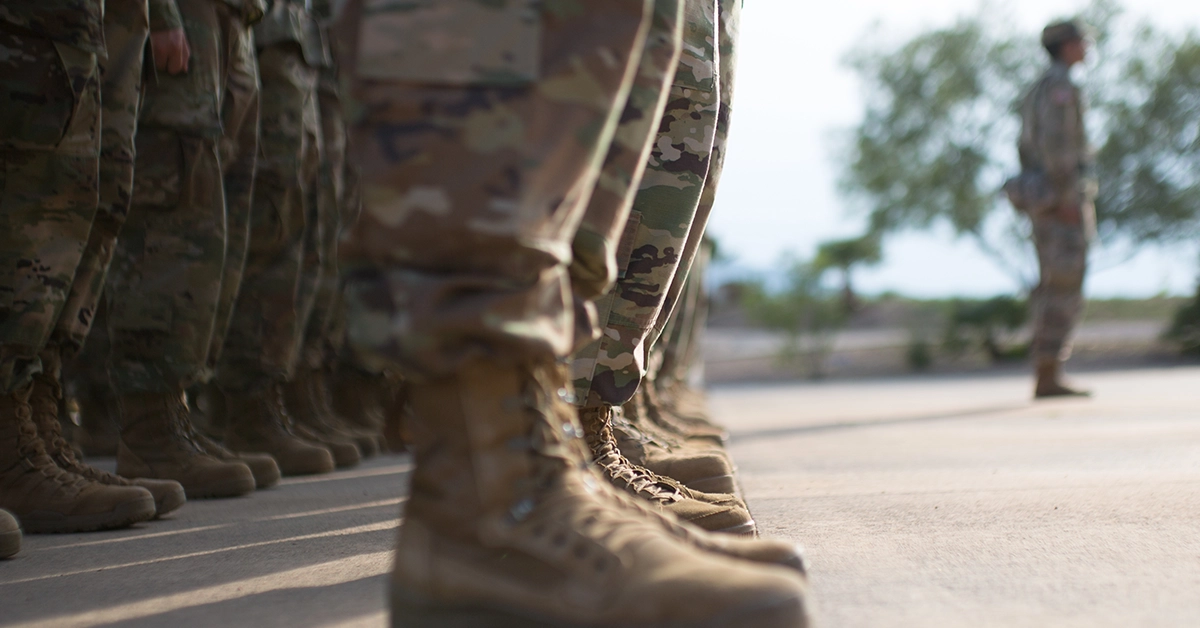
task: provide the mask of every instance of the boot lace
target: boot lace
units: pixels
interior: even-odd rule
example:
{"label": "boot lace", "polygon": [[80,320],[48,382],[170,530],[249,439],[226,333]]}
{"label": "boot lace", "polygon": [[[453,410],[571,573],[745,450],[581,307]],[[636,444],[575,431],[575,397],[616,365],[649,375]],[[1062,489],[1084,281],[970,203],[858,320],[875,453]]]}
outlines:
{"label": "boot lace", "polygon": [[638,496],[660,504],[668,504],[680,501],[685,497],[672,486],[662,482],[656,474],[630,461],[620,452],[608,422],[612,410],[605,408],[584,410],[580,415],[587,424],[585,431],[585,439],[591,450],[593,462],[599,466],[611,481],[634,492]]}
{"label": "boot lace", "polygon": [[67,490],[78,491],[90,483],[87,478],[69,472],[57,466],[48,454],[44,441],[40,437],[33,419],[32,406],[22,403],[15,408],[17,423],[17,447],[21,465],[31,472],[36,472]]}
{"label": "boot lace", "polygon": [[62,387],[55,379],[43,376],[35,377],[34,387],[30,400],[33,422],[45,447],[47,453],[59,468],[89,480],[106,484],[127,484],[123,478],[86,464],[77,457],[74,449],[66,440],[62,433],[61,425],[58,419],[62,397]]}

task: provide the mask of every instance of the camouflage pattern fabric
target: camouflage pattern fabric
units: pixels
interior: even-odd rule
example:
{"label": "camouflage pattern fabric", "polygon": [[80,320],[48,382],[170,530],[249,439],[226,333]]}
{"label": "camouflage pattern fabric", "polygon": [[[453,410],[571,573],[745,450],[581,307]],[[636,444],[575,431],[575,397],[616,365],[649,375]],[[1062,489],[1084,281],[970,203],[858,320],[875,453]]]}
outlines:
{"label": "camouflage pattern fabric", "polygon": [[1071,352],[1071,336],[1083,313],[1084,301],[1082,290],[1086,273],[1088,241],[1084,231],[1079,225],[1066,224],[1052,218],[1034,220],[1033,227],[1034,240],[1039,262],[1040,280],[1030,297],[1030,303],[1033,332],[1031,354],[1036,361],[1068,360]]}
{"label": "camouflage pattern fabric", "polygon": [[[141,101],[146,45],[150,29],[149,7],[146,0],[106,0],[104,26],[107,55],[100,63],[102,103],[102,116],[99,173],[99,209],[62,315],[50,341],[60,348],[61,356],[68,360],[80,351],[94,323],[119,233],[130,209],[134,177],[135,139]],[[103,364],[98,364],[94,370],[102,376]]]}
{"label": "camouflage pattern fabric", "polygon": [[653,19],[636,77],[588,207],[573,244],[573,259],[570,269],[575,298],[594,300],[607,293],[618,277],[618,259],[627,260],[629,255],[618,250],[662,117],[681,51],[684,0],[655,0]]}
{"label": "camouflage pattern fabric", "polygon": [[720,14],[718,44],[719,48],[720,102],[712,155],[695,220],[682,253],[680,267],[664,300],[663,311],[660,315],[651,336],[651,346],[661,336],[666,322],[689,284],[689,270],[703,245],[723,170],[733,110],[737,62],[737,46],[743,0],[718,0]]}
{"label": "camouflage pattern fabric", "polygon": [[[319,240],[314,237],[315,251],[307,251],[307,257],[312,258],[319,264],[317,286],[312,312],[307,322],[301,357],[302,363],[309,368],[318,368],[324,365],[331,355],[335,355],[340,344],[336,334],[340,284],[338,269],[338,240],[342,230],[342,218],[347,213],[343,208],[346,202],[345,180],[346,158],[346,132],[340,82],[333,64],[320,70],[318,92],[323,154],[320,170],[319,200],[316,206],[321,227]],[[305,267],[312,267],[309,261]]]}
{"label": "camouflage pattern fabric", "polygon": [[[1094,200],[1097,185],[1092,176],[1092,154],[1088,143],[1083,114],[1084,107],[1080,90],[1071,82],[1069,66],[1055,61],[1026,95],[1022,108],[1023,128],[1018,147],[1023,171],[1042,174],[1052,193],[1052,202],[1046,207],[1030,212],[1041,275],[1039,284],[1030,296],[1034,333],[1031,352],[1035,360],[1066,360],[1070,353],[1070,337],[1082,314],[1083,308],[1082,289],[1086,273],[1088,242],[1095,229]],[[1064,206],[1078,208],[1078,216],[1064,217],[1059,209]]]}
{"label": "camouflage pattern fabric", "polygon": [[692,268],[687,277],[681,296],[668,321],[658,342],[653,345],[649,365],[648,379],[653,380],[660,390],[670,389],[677,384],[688,384],[695,380],[702,379],[703,359],[702,345],[709,312],[709,300],[705,284],[707,269],[711,261],[713,250],[711,240],[705,239],[693,262]]}
{"label": "camouflage pattern fabric", "polygon": [[[537,3],[526,1],[444,0],[398,4],[380,0],[352,1],[345,14],[343,40],[357,43],[349,68],[357,79],[352,95],[362,116],[353,127],[351,145],[362,168],[363,213],[342,246],[349,339],[360,362],[375,372],[394,364],[413,377],[446,376],[468,360],[480,357],[514,363],[565,357],[575,341],[575,312],[568,273],[572,244],[624,106],[649,25],[652,1],[595,0],[585,3]],[[430,48],[428,41],[456,44]]]}
{"label": "camouflage pattern fabric", "polygon": [[576,353],[572,367],[578,401],[587,405],[607,404],[620,405],[632,398],[645,374],[649,338],[663,311],[669,288],[679,272],[691,264],[682,258],[696,219],[713,149],[719,108],[718,15],[716,0],[686,0],[682,52],[653,149],[637,193],[627,229],[630,256],[611,294],[611,308],[602,300],[599,310],[609,309],[607,317],[601,319],[602,334],[598,342]]}
{"label": "camouflage pattern fabric", "polygon": [[[254,185],[254,203],[251,211],[250,244],[240,289],[217,372],[217,383],[226,390],[264,389],[272,382],[288,380],[296,365],[305,324],[313,305],[319,270],[305,272],[305,247],[310,238],[320,238],[312,201],[319,172],[321,137],[317,107],[317,69],[307,63],[299,46],[286,42],[258,50],[258,62],[262,81],[260,155]],[[266,22],[279,16],[273,11],[265,18]]]}
{"label": "camouflage pattern fabric", "polygon": [[136,173],[132,207],[118,243],[106,293],[111,348],[110,379],[118,392],[166,392],[191,385],[206,378],[211,343],[216,325],[227,264],[226,204],[233,208],[249,201],[235,199],[235,193],[250,193],[225,184],[253,171],[256,148],[257,93],[258,78],[247,15],[212,0],[177,0],[192,54],[188,72],[178,75],[159,74],[156,83],[147,88],[136,143]]}
{"label": "camouflage pattern fabric", "polygon": [[[95,52],[67,44],[100,29],[98,1],[93,12],[86,10],[92,3],[70,3],[77,13],[65,16],[59,28],[46,27],[43,32],[54,33],[54,39],[14,31],[4,27],[25,4],[3,4],[0,11],[0,76],[0,219],[0,386],[6,394],[27,385],[42,368],[38,357],[60,318],[85,248],[98,205],[98,162],[100,135],[100,76]],[[15,21],[26,28],[37,24],[35,17],[52,17],[32,11],[25,22]],[[76,24],[81,31],[78,38],[69,31]]]}
{"label": "camouflage pattern fabric", "polygon": [[104,0],[7,0],[0,4],[0,22],[16,28],[8,30],[26,35],[36,36],[101,57],[105,56],[103,17],[105,12]]}

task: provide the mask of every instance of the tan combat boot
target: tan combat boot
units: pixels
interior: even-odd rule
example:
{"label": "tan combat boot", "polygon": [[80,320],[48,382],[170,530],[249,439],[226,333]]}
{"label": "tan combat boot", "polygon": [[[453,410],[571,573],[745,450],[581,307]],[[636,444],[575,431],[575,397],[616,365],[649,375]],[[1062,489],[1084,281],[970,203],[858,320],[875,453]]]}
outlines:
{"label": "tan combat boot", "polygon": [[264,391],[225,392],[228,423],[224,445],[237,453],[261,453],[270,455],[277,463],[283,476],[292,476],[329,473],[335,469],[335,460],[328,449],[297,436],[290,429],[291,420],[283,405],[279,384],[273,384]]}
{"label": "tan combat boot", "polygon": [[0,559],[8,558],[18,553],[21,547],[22,537],[22,532],[19,524],[15,517],[10,513],[4,510],[0,510]]}
{"label": "tan combat boot", "polygon": [[222,461],[206,453],[193,437],[195,431],[190,421],[188,408],[182,390],[171,393],[132,393],[121,396],[121,442],[117,459],[117,473],[128,478],[173,479],[182,485],[189,499],[234,497],[249,494],[255,490],[255,479],[248,466],[240,462]]}
{"label": "tan combat boot", "polygon": [[97,483],[59,468],[49,456],[32,420],[32,409],[28,402],[31,386],[16,393],[0,396],[0,506],[16,516],[27,533],[68,533],[124,527],[154,518],[156,511],[153,495],[143,488],[131,486],[110,486]]}
{"label": "tan combat boot", "polygon": [[337,415],[343,418],[349,425],[366,434],[377,437],[377,447],[382,451],[381,437],[386,422],[385,399],[385,389],[388,384],[387,378],[382,375],[366,373],[350,366],[340,366],[330,376],[330,384],[329,388],[331,405]]}
{"label": "tan combat boot", "polygon": [[306,377],[310,385],[312,404],[320,416],[324,417],[324,422],[341,434],[350,436],[356,444],[363,458],[373,457],[381,453],[380,428],[369,428],[354,424],[336,410],[331,385],[332,375],[326,370],[317,369],[299,373],[299,377]]}
{"label": "tan combat boot", "polygon": [[612,406],[581,407],[579,416],[593,461],[602,473],[614,486],[651,503],[685,521],[708,531],[753,536],[756,532],[755,524],[744,503],[734,495],[717,495],[695,492],[669,478],[663,477],[632,463],[619,452],[611,426]]}
{"label": "tan combat boot", "polygon": [[198,432],[192,434],[194,440],[205,453],[219,460],[230,462],[239,462],[245,464],[251,471],[254,477],[256,490],[268,488],[275,486],[280,482],[282,475],[279,467],[274,458],[267,454],[243,453],[235,453],[214,440]]}
{"label": "tan combat boot", "polygon": [[678,440],[655,431],[652,425],[639,417],[637,407],[631,403],[615,410],[612,420],[613,432],[616,438],[620,452],[635,464],[642,466],[658,474],[672,478],[694,490],[709,493],[737,493],[734,465],[724,452],[683,446]]}
{"label": "tan combat boot", "polygon": [[723,447],[728,438],[728,432],[723,428],[698,420],[689,421],[680,416],[665,403],[653,381],[646,381],[636,393],[642,397],[642,405],[648,419],[666,432],[687,440],[696,441],[716,446]]}
{"label": "tan combat boot", "polygon": [[156,507],[156,518],[177,510],[187,501],[185,491],[179,483],[169,480],[143,478],[132,481],[83,463],[62,434],[62,425],[58,418],[63,404],[63,389],[58,375],[61,371],[61,359],[59,351],[54,348],[49,348],[41,353],[43,371],[33,377],[33,386],[30,398],[34,422],[48,453],[58,467],[92,481],[111,486],[139,486],[150,492],[154,498]]}
{"label": "tan combat boot", "polygon": [[333,424],[334,417],[332,411],[322,406],[321,401],[315,393],[315,383],[311,370],[301,369],[293,379],[281,386],[284,404],[288,415],[292,420],[290,427],[296,435],[327,448],[333,456],[337,468],[354,467],[362,461],[362,455],[353,435],[345,433]]}
{"label": "tan combat boot", "polygon": [[1034,395],[1035,399],[1062,397],[1091,397],[1091,391],[1075,389],[1064,384],[1061,379],[1061,361],[1057,359],[1039,359],[1036,364],[1036,383]]}
{"label": "tan combat boot", "polygon": [[397,550],[392,586],[392,626],[402,628],[436,626],[599,628],[711,628],[730,626],[765,628],[800,628],[808,625],[805,580],[791,568],[757,563],[702,549],[689,536],[692,529],[621,496],[591,469],[573,408],[562,401],[553,383],[562,379],[555,366],[522,367],[479,361],[464,366],[453,376],[412,385],[412,442],[416,463]]}

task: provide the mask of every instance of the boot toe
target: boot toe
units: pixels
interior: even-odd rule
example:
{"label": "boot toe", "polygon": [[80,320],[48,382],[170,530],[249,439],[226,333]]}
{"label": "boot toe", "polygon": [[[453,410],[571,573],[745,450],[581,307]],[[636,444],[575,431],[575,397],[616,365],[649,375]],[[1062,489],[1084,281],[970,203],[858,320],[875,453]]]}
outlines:
{"label": "boot toe", "polygon": [[242,454],[238,456],[239,460],[249,467],[255,480],[256,489],[263,489],[272,487],[278,484],[282,475],[279,466],[273,457],[267,454]]}
{"label": "boot toe", "polygon": [[275,456],[283,476],[313,475],[329,473],[335,470],[336,466],[332,453],[324,447],[300,442],[295,442],[287,451]]}
{"label": "boot toe", "polygon": [[18,521],[11,514],[6,511],[0,510],[0,559],[8,558],[19,552],[21,546],[22,534]]}
{"label": "boot toe", "polygon": [[255,490],[255,480],[248,466],[240,462],[224,462],[213,459],[201,468],[192,469],[177,479],[183,485],[188,499],[221,498],[239,497],[251,493]]}
{"label": "boot toe", "polygon": [[181,507],[186,501],[186,493],[184,488],[180,483],[169,480],[160,480],[145,478],[130,480],[135,485],[145,489],[153,496],[156,508],[156,518],[170,513]]}

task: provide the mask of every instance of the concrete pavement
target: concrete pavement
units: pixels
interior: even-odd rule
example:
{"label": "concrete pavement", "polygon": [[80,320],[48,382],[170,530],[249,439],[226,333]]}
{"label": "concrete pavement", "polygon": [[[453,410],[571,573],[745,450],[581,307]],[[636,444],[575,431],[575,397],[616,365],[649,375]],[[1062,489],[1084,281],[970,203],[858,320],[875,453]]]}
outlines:
{"label": "concrete pavement", "polygon": [[794,539],[808,546],[820,625],[832,627],[1011,627],[1200,626],[1200,368],[1094,373],[1080,379],[1098,392],[1093,401],[1026,402],[1031,383],[1025,376],[919,379],[792,386],[749,386],[722,389],[712,397],[714,411],[734,428],[733,452],[750,505],[765,535]]}
{"label": "concrete pavement", "polygon": [[[731,448],[751,507],[765,535],[795,539],[808,547],[821,627],[1191,626],[1200,622],[1200,367],[1087,374],[1081,381],[1099,391],[1095,400],[1032,404],[1027,399],[1030,383],[1024,376],[932,377],[870,381],[724,387],[712,392],[713,410],[734,432]],[[26,548],[13,560],[0,562],[0,626],[358,626],[383,627],[389,552],[409,470],[406,457],[388,457],[334,475],[286,480],[282,486],[243,499],[192,502],[169,519],[118,532],[26,537]]]}

